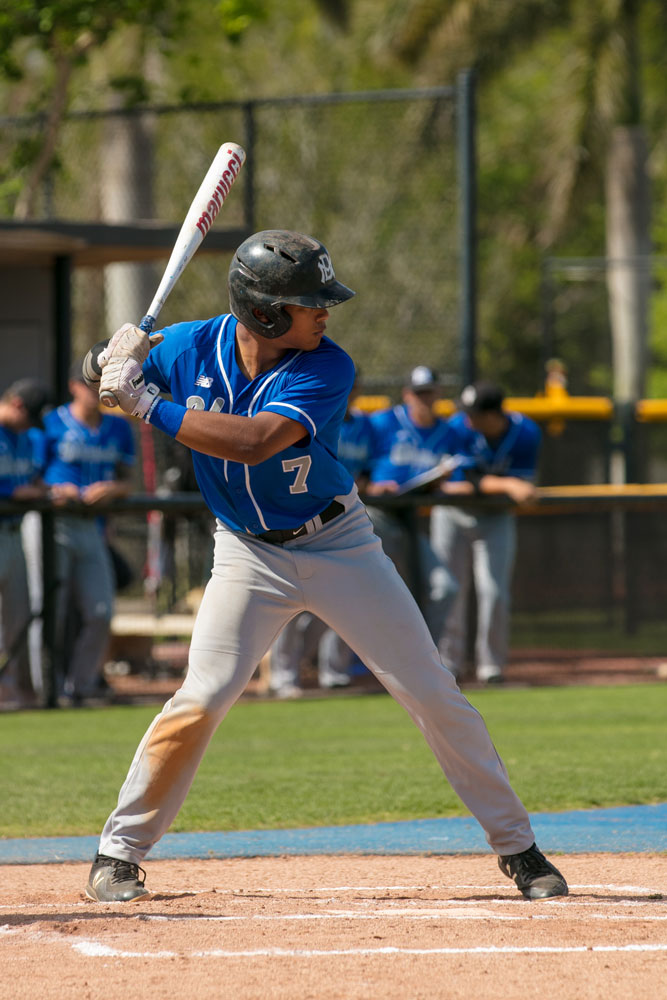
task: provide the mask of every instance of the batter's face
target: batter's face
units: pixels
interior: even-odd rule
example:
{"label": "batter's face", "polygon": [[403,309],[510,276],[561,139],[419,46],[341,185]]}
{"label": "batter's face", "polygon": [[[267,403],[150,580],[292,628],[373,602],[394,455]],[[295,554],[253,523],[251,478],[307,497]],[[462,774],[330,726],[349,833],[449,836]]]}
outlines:
{"label": "batter's face", "polygon": [[278,342],[281,347],[311,351],[318,347],[325,332],[329,311],[325,308],[316,307],[314,308],[288,304],[283,307],[292,319],[292,324],[287,333],[280,337]]}

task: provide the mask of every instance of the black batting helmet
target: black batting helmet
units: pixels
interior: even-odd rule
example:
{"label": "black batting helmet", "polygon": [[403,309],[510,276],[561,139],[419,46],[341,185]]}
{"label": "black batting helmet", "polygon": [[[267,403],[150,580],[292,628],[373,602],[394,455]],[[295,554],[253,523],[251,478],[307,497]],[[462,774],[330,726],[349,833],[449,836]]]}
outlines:
{"label": "black batting helmet", "polygon": [[[328,308],[352,297],[355,293],[336,279],[329,254],[323,244],[311,237],[293,231],[269,230],[257,233],[245,240],[234,254],[229,273],[229,295],[231,313],[247,328],[265,337],[272,339],[285,335],[291,326],[291,317],[282,306],[289,304],[318,308]],[[254,308],[260,310],[268,321],[262,323],[253,313]]]}

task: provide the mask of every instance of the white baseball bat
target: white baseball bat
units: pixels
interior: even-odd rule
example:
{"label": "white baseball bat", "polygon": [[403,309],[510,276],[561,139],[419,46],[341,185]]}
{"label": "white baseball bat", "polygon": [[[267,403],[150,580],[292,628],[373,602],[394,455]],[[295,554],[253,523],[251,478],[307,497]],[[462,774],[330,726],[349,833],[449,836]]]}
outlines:
{"label": "white baseball bat", "polygon": [[[225,201],[247,157],[241,146],[233,142],[226,142],[221,145],[194,198],[185,217],[159,285],[147,312],[138,326],[144,331],[150,333],[165,302],[182,273],[202,242]],[[108,406],[115,406],[117,402],[111,391],[103,391],[100,395],[101,402]]]}

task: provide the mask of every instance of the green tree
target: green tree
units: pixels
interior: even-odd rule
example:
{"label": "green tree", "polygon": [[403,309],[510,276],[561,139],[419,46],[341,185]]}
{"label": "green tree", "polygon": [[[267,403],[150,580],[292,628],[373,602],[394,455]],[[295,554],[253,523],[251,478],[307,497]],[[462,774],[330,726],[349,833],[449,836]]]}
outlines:
{"label": "green tree", "polygon": [[[134,29],[133,42],[125,56],[135,58],[135,65],[129,73],[124,65],[116,77],[112,66],[107,80],[109,89],[123,94],[127,103],[148,98],[142,56],[148,47],[158,47],[172,38],[181,38],[186,29],[190,12],[198,6],[195,0],[42,0],[38,5],[31,0],[12,0],[10,7],[0,9],[0,76],[15,87],[32,75],[32,86],[26,88],[30,105],[44,114],[45,124],[38,144],[29,150],[23,182],[15,202],[14,215],[18,218],[30,218],[34,212],[38,188],[52,164],[60,127],[70,101],[74,74],[88,63],[93,55],[103,58],[113,41],[129,29]],[[231,42],[238,42],[250,25],[263,18],[267,4],[262,0],[219,0],[212,8],[216,32]],[[28,69],[37,63],[38,71]]]}
{"label": "green tree", "polygon": [[[482,84],[491,87],[510,64],[548,40],[552,51],[560,53],[559,63],[553,68],[556,101],[543,109],[548,128],[538,130],[547,142],[541,157],[544,171],[545,209],[534,237],[544,251],[552,250],[582,214],[582,192],[588,196],[596,177],[604,190],[606,255],[619,263],[608,268],[608,289],[614,360],[614,391],[616,399],[627,402],[642,395],[645,375],[648,301],[647,258],[651,248],[648,200],[647,144],[641,86],[643,58],[655,57],[655,46],[641,45],[658,34],[667,42],[667,4],[662,0],[601,0],[594,4],[564,0],[411,0],[392,24],[390,47],[400,58],[418,70],[424,80],[435,82],[468,64],[477,68]],[[639,266],[620,265],[638,259]]]}

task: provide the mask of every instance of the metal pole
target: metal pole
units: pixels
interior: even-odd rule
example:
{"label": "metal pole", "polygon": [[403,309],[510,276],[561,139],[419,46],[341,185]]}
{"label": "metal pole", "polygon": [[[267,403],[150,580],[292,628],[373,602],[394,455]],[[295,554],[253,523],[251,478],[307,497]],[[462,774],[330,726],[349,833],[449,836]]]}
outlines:
{"label": "metal pole", "polygon": [[457,136],[460,214],[460,253],[461,317],[460,344],[461,356],[461,377],[464,385],[476,379],[476,348],[477,320],[476,260],[477,238],[476,229],[477,195],[475,132],[476,127],[475,104],[475,72],[470,68],[459,73],[457,84]]}
{"label": "metal pole", "polygon": [[54,268],[54,310],[53,315],[54,335],[53,386],[57,401],[62,402],[68,398],[68,385],[71,360],[71,281],[72,263],[69,255],[55,257]]}
{"label": "metal pole", "polygon": [[244,115],[244,138],[247,157],[245,168],[244,207],[244,225],[250,233],[254,232],[255,226],[255,181],[254,162],[256,127],[255,107],[253,101],[245,102],[243,107]]}

